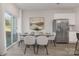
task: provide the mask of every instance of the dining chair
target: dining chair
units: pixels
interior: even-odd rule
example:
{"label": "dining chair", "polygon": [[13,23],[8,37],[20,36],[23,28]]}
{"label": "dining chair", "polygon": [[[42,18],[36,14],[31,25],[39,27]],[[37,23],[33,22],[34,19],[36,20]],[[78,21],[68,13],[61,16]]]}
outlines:
{"label": "dining chair", "polygon": [[19,42],[18,46],[19,46],[23,43],[21,42],[24,42],[24,35],[23,37],[21,33],[19,33],[18,36],[18,42]]}
{"label": "dining chair", "polygon": [[79,55],[79,53],[76,53],[76,51],[79,51],[78,45],[79,43],[79,33],[76,33],[77,41],[75,47],[74,55]]}
{"label": "dining chair", "polygon": [[34,52],[35,54],[35,36],[31,36],[29,35],[25,37],[24,40],[25,47],[24,54],[26,53],[26,48],[29,46],[33,46]]}
{"label": "dining chair", "polygon": [[48,38],[48,40],[54,43],[54,46],[56,46],[55,37],[56,37],[56,33],[53,33],[53,35],[50,35]]}
{"label": "dining chair", "polygon": [[39,46],[44,46],[46,48],[46,52],[48,56],[48,48],[47,50],[48,42],[48,38],[45,36],[39,36],[35,39],[37,39],[37,55],[38,53]]}

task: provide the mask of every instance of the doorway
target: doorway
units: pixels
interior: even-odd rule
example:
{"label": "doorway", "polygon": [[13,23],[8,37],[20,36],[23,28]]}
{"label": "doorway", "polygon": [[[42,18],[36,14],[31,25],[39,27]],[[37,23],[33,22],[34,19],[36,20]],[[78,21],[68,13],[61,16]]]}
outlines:
{"label": "doorway", "polygon": [[6,11],[4,15],[5,19],[5,31],[6,43],[6,48],[7,48],[13,44],[13,43],[17,41],[17,37],[16,24],[16,17],[15,17],[9,13],[7,12]]}

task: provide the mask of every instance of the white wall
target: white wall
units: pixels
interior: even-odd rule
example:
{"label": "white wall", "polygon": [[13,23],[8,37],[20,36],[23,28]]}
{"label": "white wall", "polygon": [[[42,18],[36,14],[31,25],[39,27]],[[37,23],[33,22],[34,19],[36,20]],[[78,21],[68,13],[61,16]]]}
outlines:
{"label": "white wall", "polygon": [[31,32],[32,31],[29,26],[30,19],[28,18],[31,17],[44,17],[45,19],[45,26],[43,27],[45,27],[43,31],[42,29],[42,31],[51,33],[52,35],[52,29],[53,31],[51,24],[52,26],[52,21],[54,17],[54,14],[57,13],[72,13],[74,11],[72,10],[48,10],[46,11],[23,11],[23,16],[22,27],[23,29],[22,30],[23,34],[25,32]]}
{"label": "white wall", "polygon": [[14,4],[9,4],[3,3],[5,4],[0,4],[1,8],[0,9],[0,55],[2,55],[6,53],[6,41],[5,30],[4,25],[5,27],[5,21],[4,14],[6,11],[17,17],[18,17],[18,10]]}
{"label": "white wall", "polygon": [[18,13],[17,24],[17,33],[22,33],[22,23],[21,25],[22,21],[22,10],[20,9],[19,8]]}
{"label": "white wall", "polygon": [[[41,31],[47,32],[52,34],[53,29],[52,28],[52,23],[53,19],[57,19],[60,18],[58,19],[64,18],[69,19],[69,24],[71,25],[75,25],[75,14],[73,10],[48,10],[46,11],[23,11],[23,15],[22,26],[22,31],[23,33],[27,32],[31,32],[32,30],[30,28],[29,24],[30,20],[29,17],[44,17],[45,19],[45,26],[44,30]],[[76,42],[77,39],[74,39],[75,38],[77,37],[75,36],[74,35],[75,35],[76,34],[72,34],[71,30],[69,33],[69,42],[72,43]],[[75,37],[72,39],[73,36],[74,36]]]}
{"label": "white wall", "polygon": [[75,8],[76,20],[75,19],[76,23],[76,31],[79,32],[79,8]]}
{"label": "white wall", "polygon": [[8,12],[12,14],[12,15],[17,17],[18,15],[18,8],[14,5],[16,4],[8,3],[3,3],[2,5],[4,12]]}
{"label": "white wall", "polygon": [[4,39],[4,23],[3,16],[2,5],[0,3],[0,54],[1,56],[4,52],[2,51],[5,51],[5,45],[4,42],[5,44]]}
{"label": "white wall", "polygon": [[53,13],[49,11],[45,12],[47,11],[24,11],[23,14],[23,22],[22,23],[23,27],[22,31],[25,32],[31,32],[33,30],[31,30],[29,25],[30,21],[29,17],[44,17],[45,18],[44,22],[45,20],[44,30],[41,31],[48,32],[52,33],[52,25],[51,27],[53,18]]}
{"label": "white wall", "polygon": [[75,21],[76,17],[75,19],[75,13],[55,13],[54,15],[54,19],[68,19],[69,23],[69,25],[75,25]]}

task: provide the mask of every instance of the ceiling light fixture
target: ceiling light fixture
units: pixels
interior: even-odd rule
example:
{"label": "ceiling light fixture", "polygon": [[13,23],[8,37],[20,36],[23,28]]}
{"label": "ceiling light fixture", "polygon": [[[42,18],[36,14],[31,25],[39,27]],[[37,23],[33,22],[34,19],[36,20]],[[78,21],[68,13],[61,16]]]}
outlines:
{"label": "ceiling light fixture", "polygon": [[56,5],[60,5],[60,3],[56,3]]}

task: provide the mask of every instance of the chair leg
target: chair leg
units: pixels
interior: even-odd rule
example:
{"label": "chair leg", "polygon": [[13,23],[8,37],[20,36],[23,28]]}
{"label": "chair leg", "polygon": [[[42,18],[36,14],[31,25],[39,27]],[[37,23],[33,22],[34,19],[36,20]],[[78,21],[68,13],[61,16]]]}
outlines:
{"label": "chair leg", "polygon": [[53,43],[52,39],[51,42],[52,43]]}
{"label": "chair leg", "polygon": [[56,42],[57,41],[53,40],[54,45],[56,48]]}
{"label": "chair leg", "polygon": [[24,54],[26,54],[26,52],[27,44],[25,47]]}
{"label": "chair leg", "polygon": [[19,40],[18,45],[19,47],[21,42]]}
{"label": "chair leg", "polygon": [[39,45],[37,45],[37,55],[38,53]]}
{"label": "chair leg", "polygon": [[24,45],[24,39],[23,41],[22,39],[21,44],[23,43]]}
{"label": "chair leg", "polygon": [[47,56],[48,54],[48,52],[47,45],[45,45]]}
{"label": "chair leg", "polygon": [[77,41],[75,47],[74,56],[77,49],[78,41],[78,40]]}
{"label": "chair leg", "polygon": [[20,40],[18,46],[20,46],[23,42],[23,40]]}
{"label": "chair leg", "polygon": [[35,45],[33,45],[34,52],[35,54]]}
{"label": "chair leg", "polygon": [[75,48],[77,51],[78,40],[77,41]]}

